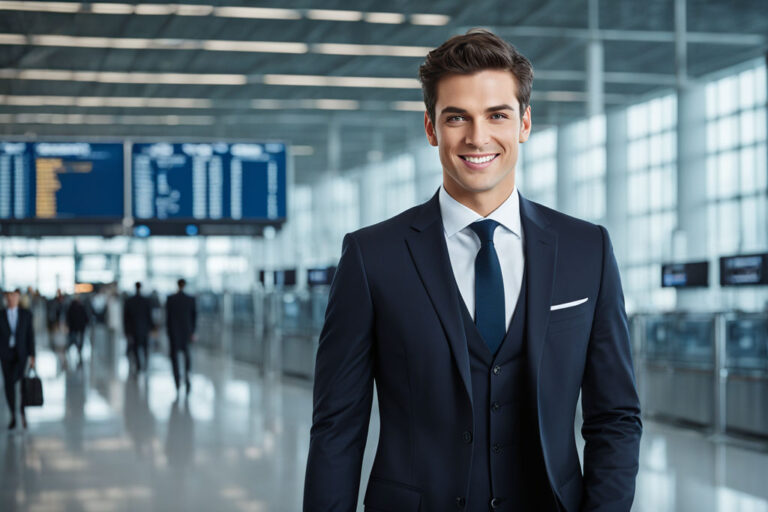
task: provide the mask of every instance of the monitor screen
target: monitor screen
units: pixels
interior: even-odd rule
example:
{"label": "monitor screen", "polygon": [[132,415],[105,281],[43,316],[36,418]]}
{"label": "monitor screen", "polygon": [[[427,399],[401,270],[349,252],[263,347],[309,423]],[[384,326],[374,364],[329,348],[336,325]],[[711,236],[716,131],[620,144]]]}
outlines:
{"label": "monitor screen", "polygon": [[760,254],[743,255],[724,257],[720,257],[720,286],[768,285],[768,253]]}
{"label": "monitor screen", "polygon": [[0,220],[56,220],[77,221],[120,220],[124,214],[124,156],[123,143],[55,142],[0,142]]}
{"label": "monitor screen", "polygon": [[337,267],[327,267],[323,268],[316,268],[308,269],[307,274],[307,282],[309,286],[316,286],[331,285],[336,268]]}
{"label": "monitor screen", "polygon": [[286,145],[279,143],[162,143],[137,143],[132,145],[133,216],[138,220],[194,220],[204,222],[248,221],[261,222],[275,222],[284,220],[286,216]]}
{"label": "monitor screen", "polygon": [[677,288],[696,287],[707,287],[709,283],[708,279],[709,269],[709,264],[706,260],[701,262],[681,263],[674,263],[662,264],[662,287],[673,287]]}

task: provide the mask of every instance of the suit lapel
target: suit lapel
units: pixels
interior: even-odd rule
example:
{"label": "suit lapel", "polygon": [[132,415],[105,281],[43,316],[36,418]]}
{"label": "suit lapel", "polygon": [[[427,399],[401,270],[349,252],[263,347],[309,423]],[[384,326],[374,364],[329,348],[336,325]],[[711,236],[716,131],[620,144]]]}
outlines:
{"label": "suit lapel", "polygon": [[440,212],[438,194],[435,194],[430,201],[424,204],[412,225],[412,232],[405,237],[410,253],[422,282],[439,317],[470,401],[472,401],[472,393],[468,351],[461,316],[461,309],[458,292],[448,254]]}
{"label": "suit lapel", "polygon": [[557,234],[552,230],[536,205],[520,196],[521,221],[524,233],[525,245],[525,258],[528,280],[527,335],[527,347],[529,374],[538,403],[538,394],[541,363],[550,313],[550,309],[556,270],[555,265],[557,257]]}

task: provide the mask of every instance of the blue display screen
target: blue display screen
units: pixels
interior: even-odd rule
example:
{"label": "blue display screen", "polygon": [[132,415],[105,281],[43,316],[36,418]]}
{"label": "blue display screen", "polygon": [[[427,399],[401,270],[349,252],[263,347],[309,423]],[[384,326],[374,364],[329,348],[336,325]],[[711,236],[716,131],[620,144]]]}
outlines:
{"label": "blue display screen", "polygon": [[286,152],[284,143],[140,143],[132,146],[133,182],[133,216],[138,219],[191,219],[207,221],[228,220],[262,221],[283,220],[286,216]]}
{"label": "blue display screen", "polygon": [[70,143],[54,142],[22,143],[2,142],[0,146],[0,219],[63,219],[67,220],[121,218],[124,213],[123,205],[124,189],[124,166],[123,143]]}

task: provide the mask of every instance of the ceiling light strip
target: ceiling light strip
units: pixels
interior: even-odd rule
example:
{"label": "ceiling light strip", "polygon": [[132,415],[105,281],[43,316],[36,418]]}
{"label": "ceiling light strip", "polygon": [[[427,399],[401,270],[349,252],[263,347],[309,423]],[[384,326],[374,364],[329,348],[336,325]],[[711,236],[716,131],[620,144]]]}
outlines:
{"label": "ceiling light strip", "polygon": [[302,10],[281,8],[203,5],[193,4],[130,3],[30,1],[4,1],[0,2],[0,10],[64,13],[87,13],[109,15],[126,15],[165,16],[169,15],[190,16],[212,16],[245,19],[263,19],[298,20],[303,18],[322,21],[357,22],[363,21],[368,23],[385,24],[401,24],[407,21],[415,25],[443,26],[448,24],[451,19],[449,15],[421,13],[407,15],[395,12],[367,12],[351,10],[319,9]]}

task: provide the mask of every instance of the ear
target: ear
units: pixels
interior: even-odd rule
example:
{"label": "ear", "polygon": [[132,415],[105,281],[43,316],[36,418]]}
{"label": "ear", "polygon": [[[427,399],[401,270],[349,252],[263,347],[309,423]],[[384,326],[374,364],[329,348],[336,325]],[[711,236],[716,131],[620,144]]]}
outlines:
{"label": "ear", "polygon": [[438,146],[438,143],[435,128],[427,112],[425,110],[424,116],[424,120],[425,132],[430,145],[434,146]]}
{"label": "ear", "polygon": [[530,104],[526,109],[521,119],[521,128],[519,134],[519,142],[523,143],[527,141],[530,135],[532,125],[531,122],[531,109]]}

